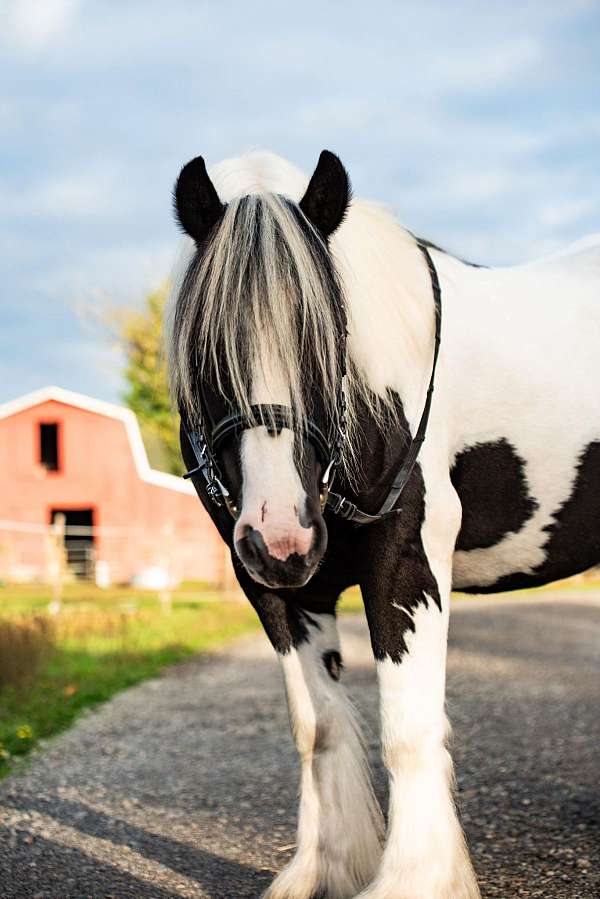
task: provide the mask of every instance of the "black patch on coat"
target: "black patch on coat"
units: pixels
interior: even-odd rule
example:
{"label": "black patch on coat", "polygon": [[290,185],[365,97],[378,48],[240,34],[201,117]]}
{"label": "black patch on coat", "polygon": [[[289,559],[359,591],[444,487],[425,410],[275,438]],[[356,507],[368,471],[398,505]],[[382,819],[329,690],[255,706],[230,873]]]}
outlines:
{"label": "black patch on coat", "polygon": [[[421,529],[425,513],[425,486],[420,467],[417,463],[400,500],[401,510],[398,514],[359,529],[361,574],[359,579],[369,626],[374,657],[379,660],[390,658],[398,664],[407,650],[406,633],[415,631],[413,616],[420,605],[428,606],[428,595],[441,612],[441,601],[438,586],[423,547]],[[357,497],[359,507],[371,512],[379,508],[404,457],[410,441],[410,431],[404,415],[400,398],[396,395],[397,426],[383,433],[367,419],[361,467],[364,472],[378,472],[378,476],[361,497]]]}
{"label": "black patch on coat", "polygon": [[544,547],[546,555],[545,561],[531,573],[518,572],[501,578],[489,587],[470,587],[467,592],[491,593],[543,585],[585,571],[600,563],[600,440],[589,444],[580,456],[574,486],[568,499],[554,514],[554,521],[546,529],[549,537]]}
{"label": "black patch on coat", "polygon": [[293,604],[288,603],[282,596],[270,591],[264,591],[258,595],[249,595],[250,600],[258,615],[269,639],[276,651],[281,654],[287,654],[292,648],[296,648],[310,639],[307,624],[300,609]]}
{"label": "black patch on coat", "polygon": [[493,442],[479,443],[458,454],[451,472],[451,479],[460,499],[462,507],[462,522],[455,549],[465,551],[493,546],[510,533],[517,533],[532,516],[539,505],[529,493],[524,462],[506,438]]}
{"label": "black patch on coat", "polygon": [[[404,543],[399,543],[393,528],[384,522],[385,534],[380,534],[380,540],[386,544],[388,550],[381,554],[362,586],[373,652],[377,661],[389,658],[398,664],[407,651],[406,636],[408,632],[415,633],[414,614],[420,605],[429,606],[428,595],[440,611],[442,607],[438,586],[422,546],[420,535]],[[421,472],[415,469],[419,477]]]}
{"label": "black patch on coat", "polygon": [[335,681],[340,681],[341,673],[343,667],[340,653],[336,651],[328,651],[323,654],[323,663],[331,678]]}

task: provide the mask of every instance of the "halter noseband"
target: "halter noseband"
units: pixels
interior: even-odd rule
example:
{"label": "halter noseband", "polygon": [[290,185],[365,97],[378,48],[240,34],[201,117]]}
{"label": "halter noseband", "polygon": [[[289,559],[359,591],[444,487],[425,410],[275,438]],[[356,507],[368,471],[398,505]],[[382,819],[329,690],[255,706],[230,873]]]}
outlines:
{"label": "halter noseband", "polygon": [[[201,427],[189,429],[182,416],[182,427],[193,450],[198,465],[182,476],[187,479],[201,473],[206,483],[206,490],[213,503],[219,507],[225,506],[233,517],[237,518],[238,511],[223,481],[217,459],[219,448],[230,436],[236,436],[245,430],[265,426],[270,436],[277,436],[283,428],[296,429],[293,411],[290,407],[276,404],[255,404],[250,407],[249,415],[238,410],[220,419],[213,427],[208,441]],[[341,461],[342,446],[345,438],[346,416],[346,403],[343,383],[339,393],[336,419],[338,423],[335,432],[328,439],[315,422],[308,418],[304,425],[304,433],[314,448],[323,470],[320,486],[321,506],[325,506],[329,492],[329,487],[335,469]]]}
{"label": "halter noseband", "polygon": [[[343,444],[346,437],[346,397],[343,377],[338,393],[335,419],[328,439],[312,420],[307,420],[303,429],[306,437],[314,447],[323,469],[320,485],[321,508],[359,525],[374,523],[402,510],[394,508],[410,478],[426,435],[433,393],[441,336],[442,307],[441,302],[441,289],[436,269],[426,244],[418,239],[417,244],[426,261],[431,281],[435,315],[435,325],[433,363],[425,403],[417,429],[385,500],[377,513],[371,514],[364,512],[348,499],[330,489],[334,474],[341,461]],[[273,437],[285,427],[295,431],[294,411],[288,406],[269,404],[255,404],[250,407],[249,415],[237,410],[215,423],[208,440],[201,421],[194,428],[188,427],[182,415],[182,428],[194,453],[197,465],[182,476],[187,479],[201,474],[205,481],[207,495],[217,507],[225,506],[234,519],[238,517],[238,510],[224,483],[217,460],[218,450],[225,440],[248,429],[264,426]]]}

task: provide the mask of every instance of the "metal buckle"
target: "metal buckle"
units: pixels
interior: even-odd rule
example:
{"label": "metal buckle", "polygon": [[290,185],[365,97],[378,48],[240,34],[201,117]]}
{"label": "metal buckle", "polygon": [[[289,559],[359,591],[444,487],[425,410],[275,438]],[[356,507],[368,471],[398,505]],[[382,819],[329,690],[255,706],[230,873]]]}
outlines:
{"label": "metal buckle", "polygon": [[224,504],[230,514],[234,520],[237,520],[239,513],[237,506],[233,501],[229,492],[223,483],[219,479],[215,477],[213,482],[218,486],[223,503],[218,502],[220,506]]}
{"label": "metal buckle", "polygon": [[321,479],[320,489],[319,491],[321,511],[323,512],[326,506],[330,490],[332,477],[336,463],[334,458],[332,458],[327,467]]}

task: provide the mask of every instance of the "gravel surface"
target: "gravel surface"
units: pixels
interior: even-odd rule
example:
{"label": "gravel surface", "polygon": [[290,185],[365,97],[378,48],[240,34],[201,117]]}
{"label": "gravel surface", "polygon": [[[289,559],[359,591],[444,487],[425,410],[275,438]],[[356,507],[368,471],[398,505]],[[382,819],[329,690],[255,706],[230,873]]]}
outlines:
{"label": "gravel surface", "polygon": [[[19,776],[14,775],[0,785],[0,896],[45,899],[206,899],[257,897],[292,854],[296,808],[297,770],[278,667],[263,635],[238,642],[232,649],[208,660],[190,662],[119,696],[50,744]],[[548,899],[597,899],[600,895],[600,789],[599,784],[600,602],[595,599],[535,596],[528,601],[468,600],[456,602],[451,627],[448,705],[454,727],[453,752],[457,768],[461,813],[485,897],[544,897]],[[377,755],[377,705],[372,662],[364,623],[359,617],[342,619],[347,682],[367,723],[378,791],[385,802],[385,780]]]}

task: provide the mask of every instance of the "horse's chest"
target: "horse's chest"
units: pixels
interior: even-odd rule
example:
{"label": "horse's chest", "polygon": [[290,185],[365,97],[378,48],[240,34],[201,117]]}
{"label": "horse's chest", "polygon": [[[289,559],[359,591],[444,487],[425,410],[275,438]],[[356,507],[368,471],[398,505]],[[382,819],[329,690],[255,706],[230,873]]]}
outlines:
{"label": "horse's chest", "polygon": [[551,447],[537,458],[522,458],[508,439],[502,438],[493,442],[478,444],[466,449],[457,456],[451,475],[463,508],[462,526],[457,540],[453,574],[454,588],[478,592],[492,592],[538,585],[568,576],[600,563],[600,441],[595,440],[584,445],[574,452],[553,455]]}

